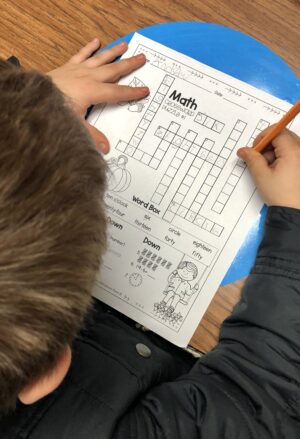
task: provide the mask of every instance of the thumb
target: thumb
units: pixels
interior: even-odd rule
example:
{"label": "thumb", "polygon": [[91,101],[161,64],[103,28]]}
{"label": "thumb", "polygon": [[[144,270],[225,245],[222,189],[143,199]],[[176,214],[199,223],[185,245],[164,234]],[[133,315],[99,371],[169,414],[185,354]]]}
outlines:
{"label": "thumb", "polygon": [[84,121],[84,124],[93,140],[97,149],[104,154],[107,154],[109,151],[109,143],[107,138],[103,133],[93,126],[86,121]]}
{"label": "thumb", "polygon": [[240,148],[237,152],[238,157],[245,161],[246,164],[257,186],[260,186],[263,180],[268,177],[271,171],[266,160],[262,154],[254,150],[254,148],[248,147],[243,147],[245,148]]}

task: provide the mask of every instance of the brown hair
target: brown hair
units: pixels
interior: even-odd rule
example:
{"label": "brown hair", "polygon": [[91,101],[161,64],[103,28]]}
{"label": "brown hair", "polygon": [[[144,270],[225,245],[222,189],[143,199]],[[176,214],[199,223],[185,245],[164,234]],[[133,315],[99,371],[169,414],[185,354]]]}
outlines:
{"label": "brown hair", "polygon": [[105,218],[103,206],[103,194],[105,186],[105,168],[104,161],[94,147],[92,140],[81,122],[73,112],[65,99],[49,78],[37,72],[26,72],[0,60],[0,411],[5,411],[15,406],[18,394],[24,386],[51,369],[67,343],[71,342],[79,329],[90,302],[90,293],[105,245]]}

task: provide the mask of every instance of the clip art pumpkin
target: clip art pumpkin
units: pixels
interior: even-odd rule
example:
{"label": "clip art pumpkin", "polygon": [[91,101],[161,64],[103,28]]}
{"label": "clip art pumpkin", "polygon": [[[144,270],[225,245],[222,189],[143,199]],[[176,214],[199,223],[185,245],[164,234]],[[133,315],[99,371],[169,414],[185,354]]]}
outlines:
{"label": "clip art pumpkin", "polygon": [[126,168],[127,163],[128,159],[125,155],[121,155],[116,158],[112,158],[108,161],[109,167],[108,186],[109,190],[116,192],[122,192],[126,190],[129,186],[131,182],[131,176],[130,172]]}

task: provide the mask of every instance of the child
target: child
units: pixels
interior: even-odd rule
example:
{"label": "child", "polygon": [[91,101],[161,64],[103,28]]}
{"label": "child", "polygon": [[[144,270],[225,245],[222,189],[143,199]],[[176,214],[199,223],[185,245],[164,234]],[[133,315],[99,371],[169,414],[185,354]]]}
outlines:
{"label": "child", "polygon": [[[108,149],[107,138],[82,120],[86,109],[90,104],[107,101],[134,100],[147,96],[148,89],[130,89],[113,84],[117,79],[145,63],[143,57],[107,64],[126,50],[126,46],[116,46],[91,59],[89,55],[99,47],[97,40],[87,46],[68,63],[49,75],[65,95],[46,76],[33,72],[24,72],[3,62],[0,71],[0,412],[0,438],[60,439],[189,438],[229,439],[238,438],[299,438],[300,424],[300,328],[299,321],[300,299],[300,139],[286,129],[273,141],[273,147],[263,156],[249,148],[241,148],[238,154],[247,164],[262,195],[269,206],[265,232],[254,267],[245,286],[242,297],[233,314],[223,325],[218,347],[197,361],[153,334],[140,332],[132,322],[99,302],[91,303],[90,292],[105,246],[105,224],[103,202],[105,165],[94,144],[104,151]],[[88,309],[83,330],[74,338]]]}

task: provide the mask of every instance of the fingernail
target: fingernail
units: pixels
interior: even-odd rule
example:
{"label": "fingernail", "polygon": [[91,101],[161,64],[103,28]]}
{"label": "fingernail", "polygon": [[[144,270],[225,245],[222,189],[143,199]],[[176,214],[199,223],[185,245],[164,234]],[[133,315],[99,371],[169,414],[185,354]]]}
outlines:
{"label": "fingernail", "polygon": [[146,58],[144,54],[138,54],[137,56],[136,54],[136,59],[139,60],[145,60]]}
{"label": "fingernail", "polygon": [[92,41],[92,43],[99,43],[99,39],[98,38],[94,38]]}
{"label": "fingernail", "polygon": [[140,91],[143,95],[144,93],[147,94],[145,93],[149,94],[150,93],[150,89],[147,87],[142,87],[141,86]]}
{"label": "fingernail", "polygon": [[121,41],[119,44],[119,47],[123,47],[121,48],[126,47],[127,47],[127,43],[125,41]]}

